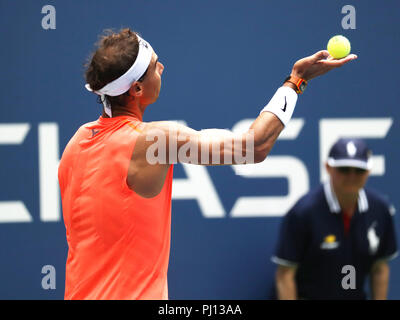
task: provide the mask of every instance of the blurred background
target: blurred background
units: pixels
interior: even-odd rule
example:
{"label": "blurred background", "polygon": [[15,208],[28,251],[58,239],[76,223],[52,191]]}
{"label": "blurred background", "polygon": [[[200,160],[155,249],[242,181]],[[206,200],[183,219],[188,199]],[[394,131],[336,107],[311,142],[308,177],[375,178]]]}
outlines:
{"label": "blurred background", "polygon": [[[300,196],[319,184],[324,177],[321,167],[331,144],[339,135],[364,137],[374,152],[375,165],[367,186],[386,195],[400,209],[398,185],[400,156],[399,100],[400,1],[386,1],[266,1],[156,0],[106,1],[102,0],[58,1],[0,0],[0,64],[1,70],[0,89],[0,299],[63,299],[67,246],[57,179],[58,162],[67,143],[79,126],[100,117],[101,109],[94,95],[84,89],[84,64],[94,48],[94,44],[104,29],[128,27],[140,33],[154,48],[165,67],[160,99],[146,110],[144,121],[179,120],[196,129],[215,128],[242,130],[255,118],[290,72],[294,61],[325,48],[330,37],[341,33],[351,41],[352,52],[359,55],[356,61],[310,82],[305,93],[299,97],[293,120],[285,130],[266,161],[248,170],[241,167],[201,167],[176,165],[172,207],[172,235],[169,274],[169,299],[268,299],[273,285],[275,266],[270,259],[275,249],[281,218]],[[389,299],[400,299],[400,257],[391,262]],[[56,269],[56,289],[44,290],[41,286],[47,264]],[[400,220],[395,216],[397,231]]]}

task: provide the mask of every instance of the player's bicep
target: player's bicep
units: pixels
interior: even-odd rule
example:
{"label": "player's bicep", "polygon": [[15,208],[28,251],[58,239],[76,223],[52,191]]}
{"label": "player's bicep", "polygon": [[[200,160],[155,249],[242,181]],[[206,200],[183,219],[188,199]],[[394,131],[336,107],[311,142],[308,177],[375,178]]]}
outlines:
{"label": "player's bicep", "polygon": [[198,150],[199,132],[179,123],[170,121],[150,122],[143,136],[146,155],[146,159],[149,164],[172,164],[182,162],[196,163],[197,159],[194,151]]}
{"label": "player's bicep", "polygon": [[146,140],[148,141],[147,148],[147,157],[151,163],[158,161],[165,161],[168,163],[186,163],[202,165],[218,165],[248,163],[254,163],[254,144],[253,137],[248,133],[240,134],[236,134],[229,130],[217,129],[209,129],[198,131],[178,123],[170,122],[157,122],[147,131]]}

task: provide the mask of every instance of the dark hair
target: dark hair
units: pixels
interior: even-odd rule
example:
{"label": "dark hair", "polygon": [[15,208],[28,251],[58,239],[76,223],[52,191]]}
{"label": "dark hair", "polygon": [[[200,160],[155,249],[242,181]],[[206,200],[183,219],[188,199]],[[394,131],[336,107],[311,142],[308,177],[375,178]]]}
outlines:
{"label": "dark hair", "polygon": [[[93,90],[99,90],[109,83],[123,75],[134,63],[137,57],[139,48],[137,34],[128,28],[124,28],[117,33],[110,29],[105,30],[96,44],[97,48],[92,54],[85,65],[86,69],[85,74],[86,81]],[[112,106],[125,104],[125,100],[129,95],[129,90],[121,95],[113,97],[107,95],[105,96]],[[147,72],[147,69],[145,73],[138,81],[142,81]],[[101,104],[101,99],[98,100]]]}

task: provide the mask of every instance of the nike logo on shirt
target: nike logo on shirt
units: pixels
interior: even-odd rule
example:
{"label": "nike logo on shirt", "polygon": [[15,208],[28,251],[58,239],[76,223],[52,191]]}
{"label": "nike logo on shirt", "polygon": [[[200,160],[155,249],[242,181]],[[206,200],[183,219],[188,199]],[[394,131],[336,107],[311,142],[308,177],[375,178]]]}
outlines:
{"label": "nike logo on shirt", "polygon": [[92,137],[93,137],[101,130],[96,130],[92,129]]}

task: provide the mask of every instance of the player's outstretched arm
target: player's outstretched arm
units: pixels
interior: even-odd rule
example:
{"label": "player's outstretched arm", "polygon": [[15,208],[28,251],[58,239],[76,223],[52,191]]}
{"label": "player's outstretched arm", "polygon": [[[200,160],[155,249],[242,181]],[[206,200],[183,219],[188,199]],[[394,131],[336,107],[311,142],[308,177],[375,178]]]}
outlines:
{"label": "player's outstretched arm", "polygon": [[[293,84],[286,82],[275,94],[250,127],[245,133],[237,134],[227,130],[213,129],[197,131],[185,126],[172,122],[163,122],[143,123],[143,130],[135,145],[128,171],[127,182],[130,188],[134,190],[143,197],[152,197],[158,194],[162,187],[170,164],[179,162],[203,165],[223,165],[256,163],[264,160],[272,148],[281,131],[290,119],[297,101],[297,95]],[[291,75],[307,80],[317,77],[356,58],[355,54],[336,61],[330,57],[327,51],[319,51],[313,55],[299,60],[294,64]]]}
{"label": "player's outstretched arm", "polygon": [[[146,162],[152,165],[161,164],[170,164],[178,162],[205,165],[223,165],[256,163],[264,160],[272,148],[281,131],[290,119],[297,101],[294,83],[286,82],[277,92],[268,104],[262,111],[250,127],[247,132],[239,134],[227,130],[211,129],[198,131],[174,122],[156,122],[148,123],[142,136],[137,143],[142,144],[142,149],[146,154]],[[308,81],[316,77],[320,76],[357,58],[357,55],[350,55],[345,58],[338,60],[333,59],[325,49],[312,55],[299,60],[293,65],[291,75]]]}

